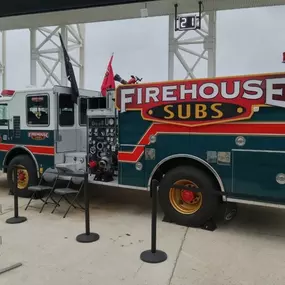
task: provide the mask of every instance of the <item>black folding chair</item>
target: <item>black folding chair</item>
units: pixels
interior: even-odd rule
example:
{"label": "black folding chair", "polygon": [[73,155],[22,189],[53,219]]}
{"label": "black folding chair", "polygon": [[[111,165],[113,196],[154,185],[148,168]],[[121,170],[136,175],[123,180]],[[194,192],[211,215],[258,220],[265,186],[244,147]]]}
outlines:
{"label": "black folding chair", "polygon": [[[71,178],[66,188],[56,188],[54,191],[55,194],[60,195],[60,199],[57,201],[55,206],[52,212],[50,213],[54,213],[55,209],[59,206],[62,199],[64,199],[69,205],[69,206],[64,215],[63,218],[65,218],[71,207],[75,208],[78,208],[74,205],[77,204],[80,208],[84,210],[84,207],[79,203],[78,198],[81,192],[84,187],[84,177],[78,177],[72,176],[72,171],[70,174]],[[68,197],[73,195],[73,199],[71,201]],[[85,173],[80,171],[78,174],[80,173],[84,174]],[[65,175],[67,174],[66,172]]]}
{"label": "black folding chair", "polygon": [[[46,204],[57,204],[57,202],[53,199],[52,195],[56,185],[59,176],[58,169],[48,168],[42,175],[38,185],[30,186],[29,185],[28,190],[32,191],[33,193],[25,209],[26,211],[30,205],[31,201],[35,199],[37,194],[41,193],[48,192],[46,199],[43,199],[44,195],[39,194],[40,198],[40,199],[43,203],[42,208],[41,206],[40,213],[41,213],[43,209]],[[52,203],[48,202],[49,198],[50,199],[54,202]]]}

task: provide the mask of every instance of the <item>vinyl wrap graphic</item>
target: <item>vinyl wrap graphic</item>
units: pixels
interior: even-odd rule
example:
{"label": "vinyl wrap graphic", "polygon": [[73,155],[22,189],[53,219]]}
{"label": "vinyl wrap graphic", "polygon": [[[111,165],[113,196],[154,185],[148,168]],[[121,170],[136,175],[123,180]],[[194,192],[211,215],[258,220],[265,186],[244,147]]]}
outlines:
{"label": "vinyl wrap graphic", "polygon": [[[119,162],[124,163],[135,163],[141,160],[146,147],[150,145],[151,136],[166,136],[170,139],[169,135],[189,136],[235,136],[240,135],[266,137],[285,137],[284,116],[284,109],[279,107],[285,107],[285,73],[277,73],[275,74],[266,74],[225,77],[221,78],[174,81],[118,86],[116,93],[116,105],[120,112],[120,122],[123,122],[120,134],[120,140],[122,144],[131,144],[135,146],[121,148],[119,152]],[[134,125],[142,125],[142,129],[136,129],[131,132],[127,131]]]}
{"label": "vinyl wrap graphic", "polygon": [[180,81],[172,81],[132,85],[125,85],[117,87],[116,98],[116,106],[121,112],[134,111],[140,111],[143,119],[155,122],[188,126],[198,126],[243,120],[251,118],[254,112],[254,107],[271,106],[285,107],[285,73],[267,74],[207,79],[199,79]]}

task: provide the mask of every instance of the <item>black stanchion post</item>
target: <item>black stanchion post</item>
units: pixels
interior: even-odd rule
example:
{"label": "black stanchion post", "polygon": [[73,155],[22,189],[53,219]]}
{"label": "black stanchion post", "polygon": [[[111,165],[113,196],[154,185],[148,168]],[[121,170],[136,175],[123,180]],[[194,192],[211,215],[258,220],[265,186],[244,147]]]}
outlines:
{"label": "black stanchion post", "polygon": [[152,203],[152,210],[151,231],[151,249],[145,251],[141,253],[140,257],[142,261],[149,263],[160,263],[166,260],[167,259],[167,255],[164,251],[158,250],[156,248],[156,244],[157,236],[156,238],[157,222],[157,192],[159,183],[157,180],[153,180],[151,185]]}
{"label": "black stanchion post", "polygon": [[88,173],[87,170],[84,174],[84,190],[85,210],[85,233],[78,235],[76,238],[77,241],[83,243],[88,243],[97,241],[101,237],[96,233],[90,233],[90,223],[89,206],[89,202],[88,183]]}
{"label": "black stanchion post", "polygon": [[18,168],[16,164],[13,169],[14,181],[13,180],[14,204],[14,217],[12,217],[6,220],[6,223],[11,224],[16,224],[21,223],[27,221],[27,219],[28,218],[19,216],[18,201],[18,185],[17,187],[18,181],[18,177],[17,172]]}

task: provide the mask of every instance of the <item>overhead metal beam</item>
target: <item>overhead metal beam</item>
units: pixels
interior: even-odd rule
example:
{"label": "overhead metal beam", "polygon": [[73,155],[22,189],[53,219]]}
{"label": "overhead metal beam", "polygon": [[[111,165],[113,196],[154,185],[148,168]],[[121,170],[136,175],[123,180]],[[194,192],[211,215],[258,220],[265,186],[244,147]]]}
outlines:
{"label": "overhead metal beam", "polygon": [[[11,0],[5,3],[5,7],[2,8],[0,12],[0,17],[6,17],[22,15],[27,14],[34,14],[46,12],[50,12],[79,9],[86,8],[98,7],[116,5],[123,4],[127,4],[139,2],[146,2],[143,0],[84,0],[71,0],[65,1],[67,0],[47,1],[37,1],[29,0],[25,1],[25,5],[22,5],[23,1],[21,0]],[[149,2],[158,0],[148,0]]]}
{"label": "overhead metal beam", "polygon": [[[52,26],[59,26],[83,23],[97,22],[127,19],[141,18],[141,9],[148,8],[148,13],[149,17],[162,16],[170,15],[174,13],[174,1],[172,0],[161,0],[142,3],[137,3],[117,5],[101,7],[70,10],[64,11],[16,16],[0,18],[0,24],[1,30],[8,30],[28,28],[34,28]],[[285,5],[284,0],[203,0],[204,12],[206,12],[235,9],[257,7],[280,5]],[[198,12],[198,5],[197,0],[179,0],[175,2],[178,3],[178,14]],[[71,4],[69,9],[72,9]],[[122,3],[125,0],[121,0]],[[6,4],[3,7],[4,10]]]}

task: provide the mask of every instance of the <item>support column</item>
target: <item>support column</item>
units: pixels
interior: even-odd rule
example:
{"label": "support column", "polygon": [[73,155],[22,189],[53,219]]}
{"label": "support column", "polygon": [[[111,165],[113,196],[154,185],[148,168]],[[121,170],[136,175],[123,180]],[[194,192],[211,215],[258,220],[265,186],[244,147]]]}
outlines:
{"label": "support column", "polygon": [[2,31],[2,69],[2,89],[5,89],[6,87],[7,82],[6,78],[7,74],[6,69],[7,71],[6,58],[6,31]]}
{"label": "support column", "polygon": [[6,62],[5,64],[6,56],[6,36],[5,31],[0,31],[1,50],[0,65],[0,69],[1,87],[3,89],[5,89],[6,85],[6,77],[5,72]]}
{"label": "support column", "polygon": [[35,29],[30,29],[30,61],[31,59],[30,68],[30,85],[35,86],[37,86],[37,65],[38,55],[36,47],[37,47],[36,42],[36,36],[37,30]]}
{"label": "support column", "polygon": [[215,77],[216,75],[216,12],[211,12],[207,15],[209,15],[208,36],[205,42],[205,44],[204,46],[208,53],[208,77]]}
{"label": "support column", "polygon": [[175,50],[176,46],[174,34],[175,34],[175,25],[174,27],[175,19],[175,15],[173,14],[171,15],[169,15],[169,38],[168,63],[168,80],[173,80],[174,78],[174,68]]}
{"label": "support column", "polygon": [[6,31],[0,31],[1,47],[2,53],[1,51],[0,66],[0,75],[2,83],[2,89],[5,89],[6,87]]}
{"label": "support column", "polygon": [[[174,31],[174,15],[169,15],[169,35],[168,74],[168,80],[179,79],[175,77],[175,60],[178,60],[185,70],[186,74],[185,78],[196,78],[196,72],[197,68],[202,61],[207,61],[206,69],[202,77],[215,77],[216,73],[216,13],[215,11],[208,14],[202,13],[201,28],[202,29],[179,32],[181,31]],[[186,54],[191,56],[191,60],[187,59]],[[194,48],[199,46],[200,50],[198,51]]]}

